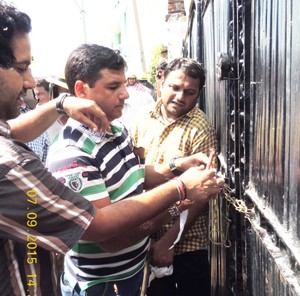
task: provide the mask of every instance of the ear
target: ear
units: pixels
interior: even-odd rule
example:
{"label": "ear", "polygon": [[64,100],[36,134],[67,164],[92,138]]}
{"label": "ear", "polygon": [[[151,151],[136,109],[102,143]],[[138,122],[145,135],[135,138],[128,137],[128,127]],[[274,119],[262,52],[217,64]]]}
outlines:
{"label": "ear", "polygon": [[87,96],[87,89],[86,85],[83,81],[79,80],[75,82],[74,88],[75,94],[77,97],[84,98]]}

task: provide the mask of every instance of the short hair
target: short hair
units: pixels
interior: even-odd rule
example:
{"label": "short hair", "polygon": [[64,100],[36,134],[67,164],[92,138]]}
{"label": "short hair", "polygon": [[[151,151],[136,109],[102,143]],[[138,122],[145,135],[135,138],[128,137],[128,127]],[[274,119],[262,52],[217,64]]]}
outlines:
{"label": "short hair", "polygon": [[164,79],[166,79],[170,72],[175,71],[180,69],[189,76],[195,79],[198,79],[200,83],[199,88],[200,92],[205,84],[206,76],[206,71],[200,63],[193,59],[189,58],[176,58],[172,60],[166,65],[166,66],[163,73],[164,73]]}
{"label": "short hair", "polygon": [[39,78],[35,80],[36,84],[36,87],[43,87],[48,93],[49,91],[49,82],[44,78]]}
{"label": "short hair", "polygon": [[20,11],[15,7],[11,4],[9,4],[4,1],[0,0],[0,49],[1,47],[0,56],[0,65],[3,67],[8,68],[12,66],[15,61],[15,57],[12,50],[11,46],[12,40],[15,35],[19,33],[27,33],[31,32],[32,27],[31,26],[31,21],[30,17],[26,14]]}
{"label": "short hair", "polygon": [[75,95],[74,85],[76,81],[80,80],[86,83],[91,87],[93,87],[96,81],[101,78],[101,74],[98,73],[104,69],[121,70],[125,71],[127,67],[126,63],[124,59],[119,53],[114,50],[107,47],[102,46],[95,44],[82,44],[71,53],[68,58],[65,68],[65,77],[69,90],[71,94]]}
{"label": "short hair", "polygon": [[167,62],[165,61],[161,61],[156,67],[157,72],[159,70],[160,70],[164,71],[167,65]]}
{"label": "short hair", "polygon": [[161,80],[163,76],[163,73],[167,65],[167,62],[166,61],[162,61],[156,66],[156,70],[155,79],[157,80]]}

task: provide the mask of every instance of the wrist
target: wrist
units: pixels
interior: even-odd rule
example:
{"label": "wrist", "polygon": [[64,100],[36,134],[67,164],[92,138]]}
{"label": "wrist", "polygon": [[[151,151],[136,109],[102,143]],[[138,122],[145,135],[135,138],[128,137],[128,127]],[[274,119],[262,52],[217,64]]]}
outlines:
{"label": "wrist", "polygon": [[176,203],[172,205],[168,208],[168,211],[171,217],[177,217],[179,216],[181,212],[179,208]]}
{"label": "wrist", "polygon": [[186,199],[186,187],[184,183],[181,179],[177,178],[173,178],[175,179],[172,179],[168,182],[174,182],[176,184],[176,188],[178,193],[179,200],[176,203],[176,205],[180,205],[182,201]]}
{"label": "wrist", "polygon": [[69,93],[61,93],[56,99],[56,111],[60,114],[66,114],[65,110],[64,112],[64,108],[63,106],[65,98],[71,96]]}
{"label": "wrist", "polygon": [[169,167],[171,172],[176,176],[180,176],[183,172],[176,167],[175,162],[175,160],[179,157],[172,157],[169,163]]}

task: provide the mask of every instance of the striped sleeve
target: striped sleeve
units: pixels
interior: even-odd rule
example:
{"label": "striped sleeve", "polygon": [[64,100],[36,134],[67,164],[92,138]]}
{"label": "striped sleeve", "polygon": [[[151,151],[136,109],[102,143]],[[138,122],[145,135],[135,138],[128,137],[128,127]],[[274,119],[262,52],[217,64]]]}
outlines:
{"label": "striped sleeve", "polygon": [[28,234],[36,238],[38,245],[48,250],[63,253],[70,249],[80,238],[90,223],[93,218],[94,212],[94,208],[89,202],[82,198],[59,182],[48,172],[39,160],[35,157],[22,161],[16,165],[10,166],[1,165],[2,172],[6,168],[7,172],[0,180],[0,186],[2,194],[0,193],[1,212],[0,213],[0,227],[5,238],[21,241],[26,241]]}

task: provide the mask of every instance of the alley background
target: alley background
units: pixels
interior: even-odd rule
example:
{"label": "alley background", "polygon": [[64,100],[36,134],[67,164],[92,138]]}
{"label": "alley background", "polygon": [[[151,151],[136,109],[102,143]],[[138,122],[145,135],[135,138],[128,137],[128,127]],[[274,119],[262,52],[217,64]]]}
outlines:
{"label": "alley background", "polygon": [[[167,46],[171,43],[170,22],[167,26],[166,20],[168,13],[168,0],[112,0],[108,1],[104,0],[97,1],[92,0],[15,0],[13,1],[20,10],[25,12],[31,17],[33,29],[31,35],[33,60],[32,69],[34,76],[61,75],[66,59],[73,49],[82,43],[96,43],[120,50],[129,65],[129,71],[138,74],[149,70],[153,51],[160,45]],[[176,28],[173,24],[172,30],[179,49],[183,33],[180,27]]]}

